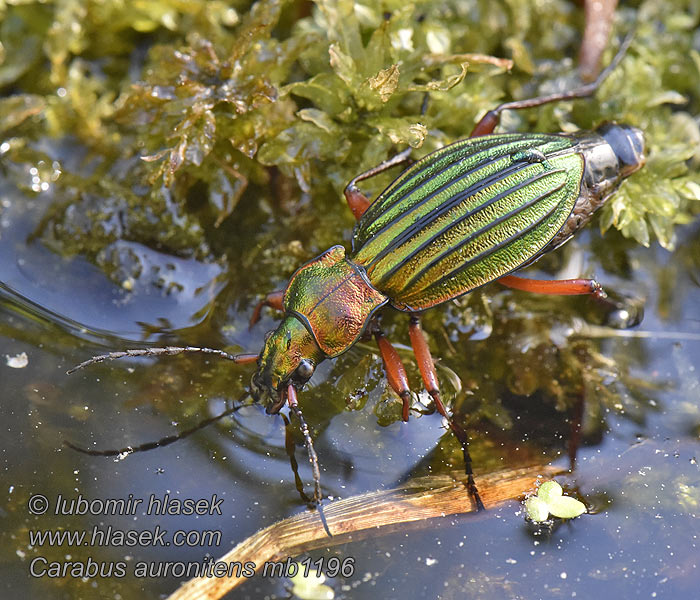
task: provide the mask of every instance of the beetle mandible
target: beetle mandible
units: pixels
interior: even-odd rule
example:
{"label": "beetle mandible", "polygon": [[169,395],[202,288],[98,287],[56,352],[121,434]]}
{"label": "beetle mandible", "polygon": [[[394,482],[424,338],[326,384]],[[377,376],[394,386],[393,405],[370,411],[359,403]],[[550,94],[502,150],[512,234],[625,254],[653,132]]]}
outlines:
{"label": "beetle mandible", "polygon": [[266,404],[267,413],[277,413],[286,403],[299,418],[313,470],[316,502],[320,507],[321,494],[318,462],[307,426],[297,403],[297,393],[312,376],[318,363],[347,351],[370,329],[378,344],[390,385],[403,401],[402,420],[408,421],[410,393],[406,372],[395,349],[373,324],[377,310],[386,305],[410,314],[409,335],[423,381],[437,411],[445,418],[462,446],[469,492],[477,509],[483,508],[473,477],[466,432],[450,416],[441,398],[434,364],[420,324],[420,312],[465,294],[494,280],[513,288],[547,294],[590,294],[604,300],[607,296],[595,279],[548,281],[519,278],[511,274],[565,243],[586,224],[624,179],[645,165],[644,135],[638,128],[608,122],[589,132],[547,134],[533,133],[493,134],[502,112],[592,95],[620,61],[630,41],[628,37],[614,59],[594,82],[568,92],[501,104],[480,120],[469,137],[437,150],[409,166],[371,203],[356,186],[358,182],[407,161],[409,149],[351,180],[343,193],[357,221],[353,232],[351,255],[341,246],[335,246],[296,270],[285,291],[270,293],[255,309],[250,324],[256,322],[264,305],[284,311],[285,316],[275,331],[267,334],[261,354],[235,355],[209,348],[172,347],[129,350],[96,356],[73,368],[69,373],[95,362],[122,357],[197,352],[215,354],[238,363],[258,362],[250,384],[252,397]]}

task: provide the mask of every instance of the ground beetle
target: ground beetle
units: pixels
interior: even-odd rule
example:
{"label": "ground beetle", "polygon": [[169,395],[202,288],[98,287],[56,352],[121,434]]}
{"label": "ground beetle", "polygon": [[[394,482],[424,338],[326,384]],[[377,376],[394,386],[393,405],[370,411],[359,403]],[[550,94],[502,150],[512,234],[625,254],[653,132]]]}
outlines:
{"label": "ground beetle", "polygon": [[[335,246],[295,271],[285,291],[271,293],[255,309],[250,323],[256,322],[264,304],[284,311],[285,317],[276,330],[268,334],[260,355],[231,355],[218,349],[170,347],[129,350],[92,357],[69,372],[99,361],[121,357],[201,352],[219,355],[237,363],[258,362],[249,393],[275,414],[287,403],[300,420],[314,475],[316,503],[321,499],[318,463],[307,426],[297,403],[297,393],[311,377],[320,361],[342,354],[369,331],[376,338],[390,385],[403,400],[403,421],[408,420],[410,393],[406,372],[395,349],[373,324],[376,311],[385,304],[410,314],[410,337],[425,387],[462,446],[469,491],[477,509],[484,508],[473,480],[466,433],[449,415],[441,399],[435,367],[419,322],[419,312],[467,293],[494,280],[512,288],[547,294],[591,294],[602,300],[607,296],[598,283],[588,279],[545,281],[514,277],[511,273],[531,263],[570,239],[628,176],[644,165],[644,138],[640,129],[608,122],[591,132],[547,134],[532,133],[492,134],[503,110],[533,107],[560,100],[591,96],[621,59],[629,43],[627,39],[613,61],[595,82],[569,92],[502,104],[481,119],[469,138],[438,149],[410,166],[371,203],[358,189],[357,183],[408,160],[409,149],[351,180],[344,194],[357,221],[352,238],[352,252],[348,257],[343,246]],[[96,455],[117,451],[89,451]]]}

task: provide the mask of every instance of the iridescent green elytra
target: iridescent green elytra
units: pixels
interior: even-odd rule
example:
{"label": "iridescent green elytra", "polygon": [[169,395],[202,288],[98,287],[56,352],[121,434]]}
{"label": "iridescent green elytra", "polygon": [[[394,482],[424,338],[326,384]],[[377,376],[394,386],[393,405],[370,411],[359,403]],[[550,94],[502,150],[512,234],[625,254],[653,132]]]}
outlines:
{"label": "iridescent green elytra", "polygon": [[490,135],[460,141],[423,159],[405,171],[371,206],[358,223],[353,236],[354,261],[363,266],[372,285],[390,297],[393,305],[402,310],[422,310],[466,293],[519,267],[540,252],[561,228],[571,212],[578,197],[584,166],[583,156],[576,151],[575,140],[569,137],[531,134]]}
{"label": "iridescent green elytra", "polygon": [[287,384],[304,385],[320,360],[342,353],[357,341],[378,308],[388,303],[405,312],[421,311],[464,294],[519,269],[567,241],[609,197],[623,179],[644,165],[644,141],[642,132],[635,128],[609,123],[592,132],[570,134],[502,134],[470,138],[445,147],[425,157],[407,169],[370,205],[356,225],[353,235],[351,257],[338,245],[299,269],[291,279],[284,297],[285,320],[266,340],[252,383],[257,390],[275,398]]}

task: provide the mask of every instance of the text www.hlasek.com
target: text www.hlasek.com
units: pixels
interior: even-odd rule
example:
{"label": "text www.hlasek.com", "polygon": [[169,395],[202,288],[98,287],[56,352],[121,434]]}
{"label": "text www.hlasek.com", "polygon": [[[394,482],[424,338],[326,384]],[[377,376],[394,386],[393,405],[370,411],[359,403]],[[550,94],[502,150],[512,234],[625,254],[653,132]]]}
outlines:
{"label": "text www.hlasek.com", "polygon": [[31,546],[86,546],[95,547],[106,546],[123,547],[146,546],[162,546],[166,547],[172,545],[177,547],[188,546],[219,546],[221,541],[221,531],[217,530],[177,530],[170,537],[167,530],[157,526],[152,530],[123,530],[115,529],[110,526],[105,527],[95,526],[90,530],[29,530],[29,540]]}

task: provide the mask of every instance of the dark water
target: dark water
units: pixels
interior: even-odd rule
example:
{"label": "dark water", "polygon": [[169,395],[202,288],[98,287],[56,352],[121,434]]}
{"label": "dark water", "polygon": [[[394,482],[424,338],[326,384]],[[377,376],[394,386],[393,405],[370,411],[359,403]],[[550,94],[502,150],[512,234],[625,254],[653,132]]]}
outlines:
{"label": "dark water", "polygon": [[[198,562],[221,555],[258,530],[306,508],[297,492],[285,447],[285,420],[253,406],[176,444],[120,459],[85,456],[63,447],[63,439],[98,448],[120,448],[170,435],[222,410],[242,394],[253,368],[200,357],[137,359],[102,364],[68,377],[65,370],[95,353],[147,343],[196,343],[255,352],[275,320],[272,311],[250,332],[246,326],[256,297],[282,283],[286,266],[269,273],[261,266],[266,247],[305,238],[303,223],[297,231],[266,213],[245,217],[245,206],[215,234],[215,246],[229,256],[226,264],[171,257],[131,241],[141,263],[172,273],[178,289],[144,279],[121,287],[79,256],[64,259],[30,236],[52,198],[29,200],[4,189],[0,228],[0,360],[2,447],[0,590],[5,598],[148,598],[168,595],[184,577],[133,575],[138,563]],[[337,598],[693,598],[698,592],[700,481],[700,229],[696,224],[681,229],[677,252],[632,247],[616,237],[588,233],[566,256],[608,285],[645,298],[645,319],[639,327],[624,332],[597,325],[596,307],[585,299],[541,299],[492,287],[467,302],[431,311],[426,323],[448,401],[469,414],[476,473],[535,462],[566,467],[573,399],[585,399],[583,432],[575,474],[559,479],[588,504],[590,515],[539,529],[527,524],[517,501],[483,514],[434,520],[424,529],[406,529],[311,553],[313,559],[354,558],[354,574],[329,580]],[[437,414],[413,419],[407,425],[396,421],[397,402],[384,386],[380,361],[368,343],[318,370],[313,387],[301,397],[320,457],[324,494],[338,498],[394,486],[412,476],[459,467],[459,450]],[[219,543],[176,547],[30,543],[30,531],[100,530],[220,532]],[[142,507],[130,515],[55,515],[59,496],[65,499],[142,499]],[[221,515],[147,515],[143,509],[150,499],[167,496],[179,499],[221,499]],[[230,595],[237,598],[287,597],[284,578],[254,578]],[[49,564],[89,561],[114,569],[95,579],[50,575]],[[311,251],[322,250],[327,236],[347,234],[349,226],[339,202],[332,206],[342,224],[304,245]],[[310,493],[311,474],[297,430],[293,429],[302,479]],[[400,343],[407,344],[404,319],[387,319],[387,329]],[[38,494],[47,497],[47,514],[31,515],[27,503]],[[11,369],[5,357],[27,353],[27,367]],[[417,371],[406,353],[411,379],[417,385]]]}

